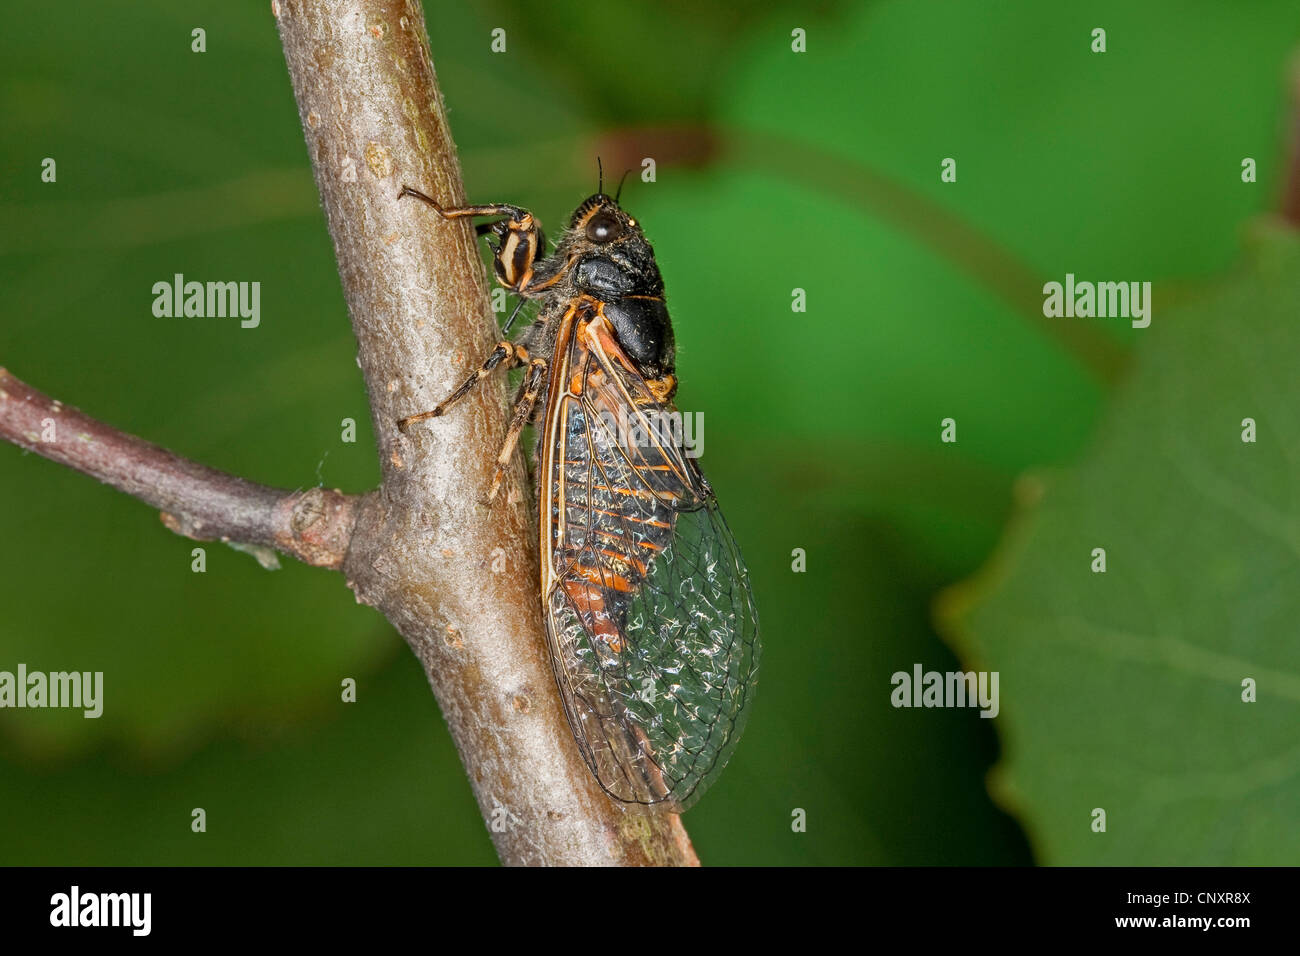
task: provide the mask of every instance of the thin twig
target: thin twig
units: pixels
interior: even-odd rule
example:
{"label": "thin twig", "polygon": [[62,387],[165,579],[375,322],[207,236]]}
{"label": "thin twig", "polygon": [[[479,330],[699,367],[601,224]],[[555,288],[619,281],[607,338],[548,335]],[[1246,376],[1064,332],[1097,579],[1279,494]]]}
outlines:
{"label": "thin twig", "polygon": [[334,569],[341,567],[352,531],[357,498],[321,488],[289,491],[256,484],[180,457],[170,451],[120,431],[46,395],[0,368],[0,438],[102,481],[161,510],[163,521],[171,530],[197,540],[215,540],[274,548],[311,565]]}

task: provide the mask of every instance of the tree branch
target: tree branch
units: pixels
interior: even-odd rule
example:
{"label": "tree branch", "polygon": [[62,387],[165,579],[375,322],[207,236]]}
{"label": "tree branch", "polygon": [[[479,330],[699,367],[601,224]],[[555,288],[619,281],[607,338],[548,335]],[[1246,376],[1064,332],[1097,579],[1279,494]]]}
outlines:
{"label": "tree branch", "polygon": [[507,477],[505,492],[490,508],[485,502],[494,459],[506,432],[505,382],[498,380],[430,426],[399,434],[395,419],[430,408],[475,366],[498,335],[472,230],[465,221],[443,222],[419,204],[396,201],[401,186],[412,185],[450,204],[464,202],[463,184],[433,67],[420,4],[406,0],[275,0],[272,4],[331,235],[368,390],[383,479],[382,489],[363,501],[343,569],[359,600],[378,608],[403,634],[426,670],[501,858],[509,864],[617,865],[698,863],[678,816],[631,814],[604,795],[581,759],[556,694],[541,618],[535,520],[518,455]]}
{"label": "tree branch", "polygon": [[0,367],[0,438],[102,481],[161,510],[163,523],[171,530],[197,540],[216,540],[274,548],[313,566],[339,569],[353,528],[357,498],[321,488],[293,492],[260,485],[184,459],[163,448],[117,430],[47,396]]}

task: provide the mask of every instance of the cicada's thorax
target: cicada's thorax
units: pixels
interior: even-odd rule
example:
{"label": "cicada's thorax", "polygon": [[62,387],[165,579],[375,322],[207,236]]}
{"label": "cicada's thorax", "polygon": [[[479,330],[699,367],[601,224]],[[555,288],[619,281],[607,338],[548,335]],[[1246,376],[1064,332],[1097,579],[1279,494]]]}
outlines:
{"label": "cicada's thorax", "polygon": [[638,268],[615,250],[589,253],[578,261],[572,273],[575,290],[600,302],[600,312],[608,322],[617,342],[647,379],[658,379],[674,373],[675,345],[672,327],[664,299],[662,280],[653,259]]}

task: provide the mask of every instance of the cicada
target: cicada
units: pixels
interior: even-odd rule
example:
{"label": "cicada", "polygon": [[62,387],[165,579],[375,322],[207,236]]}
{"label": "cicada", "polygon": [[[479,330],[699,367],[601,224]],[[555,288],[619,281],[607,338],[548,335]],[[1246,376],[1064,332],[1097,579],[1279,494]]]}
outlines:
{"label": "cicada", "polygon": [[607,795],[626,805],[681,811],[692,805],[720,773],[738,742],[755,689],[760,650],[757,616],[747,571],[712,489],[687,446],[673,399],[677,387],[674,338],[657,261],[639,223],[600,189],[577,208],[550,256],[541,226],[530,212],[508,203],[445,208],[426,194],[405,186],[398,196],[420,199],[443,218],[488,217],[475,230],[488,238],[496,281],[524,301],[538,301],[537,318],[512,340],[506,338],[519,306],[481,367],[436,408],[398,421],[401,428],[442,414],[496,369],[526,368],[489,495],[493,499],[525,425],[537,426],[536,477],[541,556],[540,593],[553,669],[563,707],[583,759]]}

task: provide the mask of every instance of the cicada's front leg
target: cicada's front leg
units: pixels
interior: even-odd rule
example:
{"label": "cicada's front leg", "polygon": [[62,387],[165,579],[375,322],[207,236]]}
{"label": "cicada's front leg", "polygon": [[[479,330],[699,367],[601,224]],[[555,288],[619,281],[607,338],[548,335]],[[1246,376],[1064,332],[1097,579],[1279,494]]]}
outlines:
{"label": "cicada's front leg", "polygon": [[476,225],[476,233],[481,236],[490,235],[496,238],[497,244],[492,247],[495,277],[502,286],[518,294],[527,295],[536,290],[534,267],[545,255],[545,235],[532,214],[520,207],[509,204],[492,204],[445,208],[426,194],[409,187],[403,187],[398,198],[409,196],[427,204],[443,218],[450,220],[465,217],[504,217],[495,222]]}

